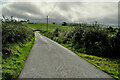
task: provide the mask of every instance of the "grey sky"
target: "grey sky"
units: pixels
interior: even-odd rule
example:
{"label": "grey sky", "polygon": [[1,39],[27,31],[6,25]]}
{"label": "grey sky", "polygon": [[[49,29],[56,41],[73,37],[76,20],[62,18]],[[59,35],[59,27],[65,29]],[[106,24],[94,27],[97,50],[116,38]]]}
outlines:
{"label": "grey sky", "polygon": [[[22,19],[30,19],[30,21],[41,22],[46,22],[46,17],[49,12],[51,11],[51,12],[51,14],[49,16],[50,20],[48,21],[53,22],[64,22],[62,21],[71,22],[84,22],[91,23],[95,21],[99,21],[97,22],[100,23],[112,25],[117,25],[118,21],[118,3],[116,2],[55,2],[57,3],[53,2],[10,2],[2,5],[2,14],[3,14],[7,17],[14,16],[17,20],[17,18]],[[56,4],[55,8],[54,9],[53,8],[54,4]],[[52,8],[53,10],[52,11],[51,10]]]}

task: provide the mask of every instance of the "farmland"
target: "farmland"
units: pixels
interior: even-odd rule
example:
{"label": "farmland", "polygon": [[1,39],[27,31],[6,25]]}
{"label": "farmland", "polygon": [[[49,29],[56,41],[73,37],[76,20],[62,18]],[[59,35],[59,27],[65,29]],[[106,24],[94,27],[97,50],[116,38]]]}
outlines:
{"label": "farmland", "polygon": [[[22,23],[25,25],[30,27],[28,28],[31,28],[33,30],[40,30],[44,32],[45,31],[47,31],[47,28],[46,24],[34,23],[30,24],[32,23],[27,24],[29,23]],[[64,26],[53,24],[49,24],[48,32],[49,30],[49,32],[53,32],[56,28],[58,28],[64,31],[68,30],[72,30],[73,27]]]}

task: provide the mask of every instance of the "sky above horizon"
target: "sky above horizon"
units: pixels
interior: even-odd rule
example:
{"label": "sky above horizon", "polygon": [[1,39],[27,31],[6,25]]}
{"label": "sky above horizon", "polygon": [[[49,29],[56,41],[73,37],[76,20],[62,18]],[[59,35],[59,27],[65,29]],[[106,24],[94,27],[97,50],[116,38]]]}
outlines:
{"label": "sky above horizon", "polygon": [[6,16],[4,17],[10,18],[10,16],[14,16],[15,19],[28,19],[33,22],[41,22],[45,23],[47,15],[49,16],[49,23],[55,22],[60,23],[65,21],[68,22],[72,22],[89,23],[94,23],[92,22],[97,21],[99,23],[109,25],[118,25],[118,2],[5,2],[2,4],[0,4],[0,7],[2,15]]}

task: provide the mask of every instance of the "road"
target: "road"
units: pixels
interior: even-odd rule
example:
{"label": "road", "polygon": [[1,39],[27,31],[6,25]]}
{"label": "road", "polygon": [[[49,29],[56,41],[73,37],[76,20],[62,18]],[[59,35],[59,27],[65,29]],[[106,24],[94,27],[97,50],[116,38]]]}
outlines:
{"label": "road", "polygon": [[111,78],[111,77],[102,71],[92,65],[82,58],[78,56],[74,53],[60,45],[53,41],[41,35],[37,32],[35,32],[35,43],[24,65],[24,67],[19,77],[20,78]]}

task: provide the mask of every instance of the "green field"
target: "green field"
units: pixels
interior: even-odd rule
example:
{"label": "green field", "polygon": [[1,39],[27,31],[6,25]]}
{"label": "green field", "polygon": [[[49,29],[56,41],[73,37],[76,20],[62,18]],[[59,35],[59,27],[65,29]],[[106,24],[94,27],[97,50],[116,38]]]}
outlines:
{"label": "green field", "polygon": [[[32,30],[36,30],[47,31],[47,24],[33,23],[34,24],[27,23],[23,23],[24,25],[29,26]],[[54,24],[49,24],[48,26],[48,30],[49,32],[53,32],[56,28],[58,28],[65,31],[66,30],[72,30],[73,27],[65,26],[58,25]]]}

